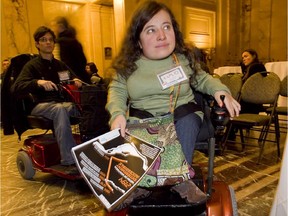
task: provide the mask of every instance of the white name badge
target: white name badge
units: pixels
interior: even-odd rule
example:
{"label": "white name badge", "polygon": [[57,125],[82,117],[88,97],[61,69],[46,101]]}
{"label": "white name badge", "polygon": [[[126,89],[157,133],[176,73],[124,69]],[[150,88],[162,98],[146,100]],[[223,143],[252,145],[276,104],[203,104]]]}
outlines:
{"label": "white name badge", "polygon": [[187,77],[181,66],[178,66],[172,69],[161,73],[157,75],[158,78],[163,89],[165,89],[176,84],[181,82],[188,79],[187,78]]}
{"label": "white name badge", "polygon": [[58,72],[58,74],[60,81],[66,81],[70,79],[69,75],[69,71],[67,69],[66,71],[62,71]]}

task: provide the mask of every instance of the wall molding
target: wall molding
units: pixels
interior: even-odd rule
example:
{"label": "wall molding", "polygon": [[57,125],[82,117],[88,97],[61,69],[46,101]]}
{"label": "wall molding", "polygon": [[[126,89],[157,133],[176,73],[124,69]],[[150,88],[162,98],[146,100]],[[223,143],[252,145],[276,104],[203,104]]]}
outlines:
{"label": "wall molding", "polygon": [[189,7],[184,7],[185,21],[185,25],[184,36],[187,41],[192,42],[199,48],[211,48],[215,47],[215,12],[212,11],[195,8]]}

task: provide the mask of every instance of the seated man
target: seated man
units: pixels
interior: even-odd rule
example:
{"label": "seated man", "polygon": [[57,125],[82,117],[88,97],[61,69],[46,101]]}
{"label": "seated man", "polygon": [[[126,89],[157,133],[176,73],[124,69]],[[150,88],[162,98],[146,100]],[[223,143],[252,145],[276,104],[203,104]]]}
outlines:
{"label": "seated man", "polygon": [[62,94],[57,85],[62,81],[73,79],[75,84],[78,88],[82,86],[82,82],[76,76],[66,65],[66,64],[54,58],[52,53],[54,49],[56,37],[53,31],[45,26],[41,26],[35,31],[34,35],[35,45],[39,52],[39,56],[29,61],[23,68],[12,87],[12,90],[15,95],[20,95],[31,93],[35,96],[37,105],[32,109],[31,114],[34,115],[40,115],[53,120],[56,139],[59,146],[61,158],[61,165],[66,166],[65,170],[70,174],[76,174],[77,170],[74,164],[75,163],[71,153],[71,148],[75,146],[76,143],[73,137],[70,122],[70,116],[75,116],[79,114],[73,103],[69,102],[65,102]]}

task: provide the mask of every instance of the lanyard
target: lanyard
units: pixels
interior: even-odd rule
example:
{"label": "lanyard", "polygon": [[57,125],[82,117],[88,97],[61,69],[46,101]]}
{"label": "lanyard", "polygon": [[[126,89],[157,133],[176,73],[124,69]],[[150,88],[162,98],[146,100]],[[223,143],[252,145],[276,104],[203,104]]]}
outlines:
{"label": "lanyard", "polygon": [[[180,84],[179,82],[178,87],[176,95],[174,102],[174,105],[173,103],[174,91],[175,87],[174,85],[170,87],[169,105],[169,111],[170,113],[174,113],[174,109],[175,109],[179,94],[180,94],[180,90],[181,82]],[[179,64],[179,62],[177,57],[174,52],[172,55],[173,55],[173,60],[175,65],[178,66]]]}

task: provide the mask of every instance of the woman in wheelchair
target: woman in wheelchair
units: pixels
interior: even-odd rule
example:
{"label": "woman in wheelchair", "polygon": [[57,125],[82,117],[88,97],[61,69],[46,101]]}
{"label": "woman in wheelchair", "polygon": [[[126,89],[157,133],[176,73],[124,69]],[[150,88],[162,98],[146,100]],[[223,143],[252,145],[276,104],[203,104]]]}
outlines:
{"label": "woman in wheelchair", "polygon": [[[177,134],[187,161],[192,164],[196,139],[200,129],[203,119],[203,113],[196,103],[191,85],[197,91],[214,96],[220,107],[224,105],[220,98],[220,94],[225,96],[224,103],[231,117],[238,116],[240,109],[240,105],[231,95],[229,89],[218,80],[213,78],[212,76],[201,69],[200,65],[196,60],[192,49],[185,45],[183,37],[175,18],[168,7],[162,4],[152,1],[146,2],[135,12],[123,42],[121,50],[112,63],[112,68],[115,73],[109,87],[107,108],[111,115],[110,124],[112,129],[121,128],[121,134],[124,136],[127,124],[126,114],[128,110],[127,101],[132,109],[142,112],[150,113],[150,116],[160,116],[167,113],[174,113],[175,125]],[[176,112],[181,108],[182,112]]]}
{"label": "woman in wheelchair", "polygon": [[70,123],[70,117],[79,115],[79,112],[72,102],[66,102],[59,88],[59,84],[68,80],[74,80],[73,84],[80,88],[82,83],[70,69],[62,62],[54,58],[53,53],[55,42],[55,35],[53,31],[45,26],[41,26],[35,31],[34,35],[35,45],[39,52],[39,56],[26,63],[12,87],[13,96],[32,94],[36,100],[30,115],[43,116],[52,120],[56,139],[59,146],[61,158],[61,165],[65,166],[68,174],[77,174],[77,170],[73,163],[75,163],[71,153],[71,148],[75,146],[76,144],[72,134]]}

